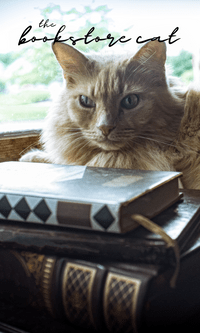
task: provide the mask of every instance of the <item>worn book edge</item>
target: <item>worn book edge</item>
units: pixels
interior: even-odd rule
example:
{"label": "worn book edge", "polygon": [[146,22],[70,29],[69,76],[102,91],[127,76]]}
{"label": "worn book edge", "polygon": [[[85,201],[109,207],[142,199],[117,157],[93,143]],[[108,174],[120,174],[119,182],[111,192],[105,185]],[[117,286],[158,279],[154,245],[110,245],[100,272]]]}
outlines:
{"label": "worn book edge", "polygon": [[[52,198],[37,197],[33,195],[23,195],[7,193],[0,194],[1,211],[0,218],[7,220],[13,220],[21,222],[27,222],[51,224],[60,226],[71,227],[107,232],[124,233],[135,229],[138,225],[130,218],[131,214],[140,214],[148,218],[152,218],[157,215],[180,199],[182,195],[179,194],[178,187],[178,175],[172,181],[168,181],[162,186],[158,186],[136,200],[129,201],[130,205],[126,202],[117,205],[103,204],[80,203],[68,201],[64,201]],[[166,201],[162,199],[162,195],[165,195]]]}

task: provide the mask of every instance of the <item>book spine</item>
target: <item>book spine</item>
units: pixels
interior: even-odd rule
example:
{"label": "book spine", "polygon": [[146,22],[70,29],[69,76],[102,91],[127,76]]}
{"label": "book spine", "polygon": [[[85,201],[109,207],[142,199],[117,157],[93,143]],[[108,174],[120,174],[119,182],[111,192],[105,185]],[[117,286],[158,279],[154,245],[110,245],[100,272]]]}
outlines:
{"label": "book spine", "polygon": [[121,233],[123,229],[120,228],[119,217],[119,205],[99,203],[95,203],[91,204],[75,202],[69,202],[53,198],[6,193],[0,193],[0,219],[29,223],[34,223],[45,224],[69,227],[77,227],[85,229],[90,229],[105,232]]}
{"label": "book spine", "polygon": [[52,253],[57,256],[68,256],[76,258],[90,260],[91,254],[95,260],[110,260],[133,263],[131,262],[139,263],[165,265],[174,265],[175,261],[174,252],[171,247],[167,248],[164,242],[160,240],[153,242],[146,241],[136,237],[133,238],[131,234],[121,235],[116,235],[108,233],[86,232],[85,230],[69,228],[57,228],[54,226],[48,226],[20,223],[20,222],[0,220],[1,227],[0,240],[0,244],[1,248],[11,249],[11,248],[23,251],[28,251],[43,254],[48,253]]}
{"label": "book spine", "polygon": [[[139,326],[142,309],[148,281],[153,276],[139,272],[137,268],[135,272],[108,265],[108,266],[90,262],[51,257],[28,252],[9,251],[0,250],[0,264],[1,268],[0,283],[0,297],[5,296],[8,302],[9,296],[13,303],[13,297],[19,298],[20,306],[32,305],[48,311],[53,317],[67,319],[71,324],[80,326],[81,328],[94,329],[100,331],[107,330],[111,332],[136,332]],[[5,283],[7,287],[5,292]]]}

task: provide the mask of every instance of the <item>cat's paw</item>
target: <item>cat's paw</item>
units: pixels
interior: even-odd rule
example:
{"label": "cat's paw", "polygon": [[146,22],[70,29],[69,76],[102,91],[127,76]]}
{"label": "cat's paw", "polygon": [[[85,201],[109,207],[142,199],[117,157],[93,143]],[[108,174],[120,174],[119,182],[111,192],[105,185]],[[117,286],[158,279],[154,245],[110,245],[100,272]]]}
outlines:
{"label": "cat's paw", "polygon": [[31,151],[22,156],[19,160],[21,162],[31,162],[44,163],[48,163],[48,160],[47,155],[44,151],[38,150],[35,150]]}

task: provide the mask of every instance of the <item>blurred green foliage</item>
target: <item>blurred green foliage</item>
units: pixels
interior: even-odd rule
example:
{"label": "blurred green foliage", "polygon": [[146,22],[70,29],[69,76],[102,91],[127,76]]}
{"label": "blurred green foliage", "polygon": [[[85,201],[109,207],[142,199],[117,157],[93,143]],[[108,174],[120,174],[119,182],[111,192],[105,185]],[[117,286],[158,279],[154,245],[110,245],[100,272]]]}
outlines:
{"label": "blurred green foliage", "polygon": [[[5,68],[18,59],[24,59],[24,62],[14,70],[10,79],[10,84],[17,84],[21,86],[42,84],[46,85],[56,81],[62,81],[62,71],[52,51],[50,42],[46,42],[39,41],[39,42],[24,44],[23,49],[15,53],[0,54],[0,61]],[[54,19],[53,22],[57,26],[58,30],[62,25],[66,25],[67,28],[61,33],[63,39],[73,36],[76,38],[84,37],[91,28],[95,25],[95,29],[92,34],[92,38],[99,36],[104,39],[110,32],[114,38],[119,38],[120,34],[117,32],[111,32],[108,30],[110,19],[108,19],[107,14],[112,10],[106,5],[98,6],[94,9],[89,6],[84,6],[80,9],[73,8],[67,11],[63,11],[59,5],[51,4],[47,7],[40,9],[40,13],[43,18],[44,22],[49,19],[49,15],[56,11],[58,19]],[[186,51],[181,51],[180,55],[173,57],[168,57],[167,61],[170,65],[173,71],[173,75],[180,77],[183,81],[187,83],[193,79],[192,66],[192,54]],[[87,52],[89,50],[100,51],[103,47],[108,45],[109,41],[93,42],[87,45],[82,41],[80,41],[74,46],[81,51]],[[38,28],[30,32],[30,38],[33,36],[44,37],[45,35],[49,38],[54,38],[55,34],[48,33],[52,30],[50,29],[44,29]],[[79,22],[80,24],[75,31],[69,31],[68,28],[70,22]],[[6,92],[6,83],[2,78],[0,81],[0,93]],[[91,14],[98,14],[100,18],[99,22],[96,24],[92,23]],[[31,67],[28,72],[24,72],[25,62],[31,63]]]}
{"label": "blurred green foliage", "polygon": [[41,105],[37,102],[48,100],[50,96],[49,92],[44,90],[24,90],[19,93],[11,94],[0,94],[0,122],[6,121],[31,120],[42,119],[47,115],[48,105]]}
{"label": "blurred green foliage", "polygon": [[36,120],[43,119],[46,117],[48,109],[48,108],[49,107],[44,105],[39,107],[37,103],[31,103],[33,104],[15,105],[7,105],[5,110],[5,106],[0,104],[0,123],[3,122],[15,121]]}
{"label": "blurred green foliage", "polygon": [[[87,33],[94,25],[91,21],[91,15],[97,13],[99,14],[101,18],[98,23],[95,27],[95,30],[92,35],[94,37],[99,36],[104,39],[110,33],[108,29],[108,24],[110,19],[108,19],[107,14],[112,10],[106,5],[101,5],[93,9],[89,6],[84,6],[82,10],[78,10],[74,7],[68,11],[62,11],[60,5],[50,4],[47,8],[40,9],[40,13],[44,20],[48,19],[50,14],[55,11],[61,16],[58,20],[54,19],[54,23],[59,27],[65,24],[67,28],[61,34],[63,38],[64,33],[67,39],[72,35],[76,39],[84,37]],[[75,46],[79,50],[87,52],[88,48],[90,50],[98,51],[108,44],[108,41],[93,42],[93,43],[86,45],[83,41],[79,41]],[[74,31],[70,31],[68,27],[70,26],[69,22],[80,22],[80,18],[82,20],[82,24]],[[114,38],[120,37],[120,33],[111,31]],[[67,22],[62,18],[66,18],[66,16],[68,17]],[[49,34],[52,39],[55,35]]]}
{"label": "blurred green foliage", "polygon": [[193,75],[192,58],[192,54],[189,52],[185,50],[182,50],[178,56],[174,56],[168,57],[167,62],[170,65],[173,72],[173,75],[181,78],[183,82],[187,84],[193,80]]}
{"label": "blurred green foliage", "polygon": [[49,44],[43,43],[42,47],[37,47],[29,49],[25,52],[24,56],[26,60],[32,64],[32,69],[28,73],[22,74],[22,68],[20,68],[14,72],[11,79],[11,83],[15,84],[16,83],[22,86],[25,85],[30,84],[34,85],[39,84],[49,85],[48,84],[55,81],[60,81],[62,78],[62,74],[59,66],[57,63],[54,55]]}
{"label": "blurred green foliage", "polygon": [[[16,52],[12,52],[5,54],[0,54],[0,65],[5,69],[9,69],[12,64],[14,65],[11,76],[8,84],[21,86],[23,90],[16,94],[6,94],[7,82],[4,77],[0,78],[0,121],[39,119],[45,118],[47,112],[48,106],[36,102],[48,100],[51,96],[47,91],[34,88],[39,84],[48,85],[54,82],[62,81],[62,71],[53,53],[51,46],[51,42],[45,42],[39,41],[34,43],[30,42],[26,44]],[[67,11],[63,11],[59,5],[51,4],[47,7],[43,8],[39,8],[44,23],[54,11],[57,19],[50,20],[49,24],[53,22],[58,30],[62,25],[66,25],[66,29],[61,34],[63,40],[72,36],[76,39],[84,37],[93,26],[95,28],[90,39],[97,37],[104,38],[110,33],[115,39],[119,38],[121,34],[116,31],[109,31],[110,18],[106,15],[112,10],[106,5],[98,6],[94,9],[89,6],[83,6],[82,9],[73,8]],[[177,57],[168,57],[167,62],[171,67],[173,71],[173,75],[180,77],[186,84],[193,80],[192,59],[192,54],[186,51],[182,51]],[[104,47],[108,46],[109,40],[97,42],[94,41],[86,45],[83,40],[76,43],[75,47],[81,51],[86,52],[90,50],[99,51]],[[52,29],[41,29],[41,27],[30,31],[29,37],[35,36],[39,38],[46,36],[49,38],[55,38],[55,33],[50,33]],[[99,18],[98,23],[92,23],[92,14]],[[69,30],[70,22],[75,24],[73,25],[78,27],[72,31]],[[26,68],[27,63],[31,65]],[[68,44],[72,45],[71,40]],[[127,27],[126,31],[130,30]],[[18,65],[13,64],[18,62]],[[35,86],[32,90],[32,85]]]}
{"label": "blurred green foliage", "polygon": [[6,88],[6,82],[2,80],[0,80],[0,93],[4,93],[4,92]]}
{"label": "blurred green foliage", "polygon": [[8,96],[5,94],[0,94],[0,105],[20,105],[34,103],[43,101],[51,99],[50,98],[50,94],[48,91],[42,90],[24,90],[20,92],[13,94],[9,94],[9,99]]}
{"label": "blurred green foliage", "polygon": [[[31,45],[30,43],[23,49],[23,57],[32,64],[33,69],[24,75],[21,67],[14,72],[11,79],[11,83],[16,83],[20,85],[31,84],[48,84],[55,81],[62,81],[62,71],[55,58],[49,42],[45,43],[41,41]],[[62,11],[59,5],[50,4],[47,8],[40,9],[40,13],[43,18],[43,25],[53,11],[57,11],[60,15],[60,19],[56,20],[56,19],[52,22],[57,25],[59,29],[64,23],[67,27],[67,22],[63,19],[67,15],[71,21],[75,22],[80,19],[85,19],[85,24],[79,27],[78,31],[68,31],[67,28],[61,34],[63,39],[69,38],[69,37],[74,35],[75,39],[84,37],[87,33],[94,25],[90,21],[90,13],[99,13],[101,16],[100,22],[98,23],[92,36],[94,37],[99,36],[104,39],[109,32],[108,29],[108,21],[107,14],[110,10],[106,5],[98,7],[92,10],[90,6],[84,6],[84,11],[79,11],[75,8],[68,11]],[[87,45],[82,41],[78,41],[75,47],[82,51],[86,51],[89,49],[96,51],[100,50],[102,47],[108,45],[108,41],[94,42]],[[48,30],[44,30],[45,34],[47,38],[54,38],[55,34],[50,34]],[[41,28],[31,31],[30,37],[39,32],[41,33]],[[120,36],[119,33],[112,33],[112,36],[116,38]]]}
{"label": "blurred green foliage", "polygon": [[18,52],[8,52],[10,53],[0,54],[0,62],[1,62],[6,66],[10,65],[13,62],[22,55]]}
{"label": "blurred green foliage", "polygon": [[188,84],[193,81],[194,76],[193,73],[193,69],[192,69],[185,71],[181,76],[182,81],[186,84]]}

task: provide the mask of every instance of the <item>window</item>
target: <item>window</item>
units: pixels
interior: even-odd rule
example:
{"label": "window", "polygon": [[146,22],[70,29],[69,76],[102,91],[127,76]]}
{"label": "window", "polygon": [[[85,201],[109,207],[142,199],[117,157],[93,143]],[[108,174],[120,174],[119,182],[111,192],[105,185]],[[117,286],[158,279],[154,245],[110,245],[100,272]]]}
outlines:
{"label": "window", "polygon": [[[105,47],[116,52],[123,50],[132,50],[133,54],[142,44],[135,42],[140,35],[139,42],[159,36],[161,40],[167,39],[168,64],[170,64],[175,75],[179,76],[186,84],[194,80],[199,83],[200,44],[198,35],[199,27],[200,2],[194,0],[181,2],[177,0],[173,1],[124,0],[123,2],[95,0],[81,1],[66,1],[62,0],[52,3],[46,0],[17,1],[13,2],[6,1],[1,7],[1,33],[0,56],[0,127],[1,139],[9,136],[10,131],[16,136],[16,132],[34,130],[34,136],[39,133],[51,101],[58,92],[62,83],[62,73],[51,50],[51,43],[48,39],[54,38],[60,28],[66,26],[59,32],[64,40],[72,36],[76,39],[82,38],[90,31],[90,36],[88,40],[94,39],[91,43],[85,44],[84,40],[76,42],[75,47],[86,52],[91,49],[98,51]],[[115,38],[115,44],[109,48],[110,39],[105,37],[109,35]],[[171,39],[172,43],[168,41],[176,27],[177,29]],[[27,43],[22,43],[23,38],[26,38]],[[72,44],[72,39],[67,42]],[[26,34],[22,36],[26,29]]]}

